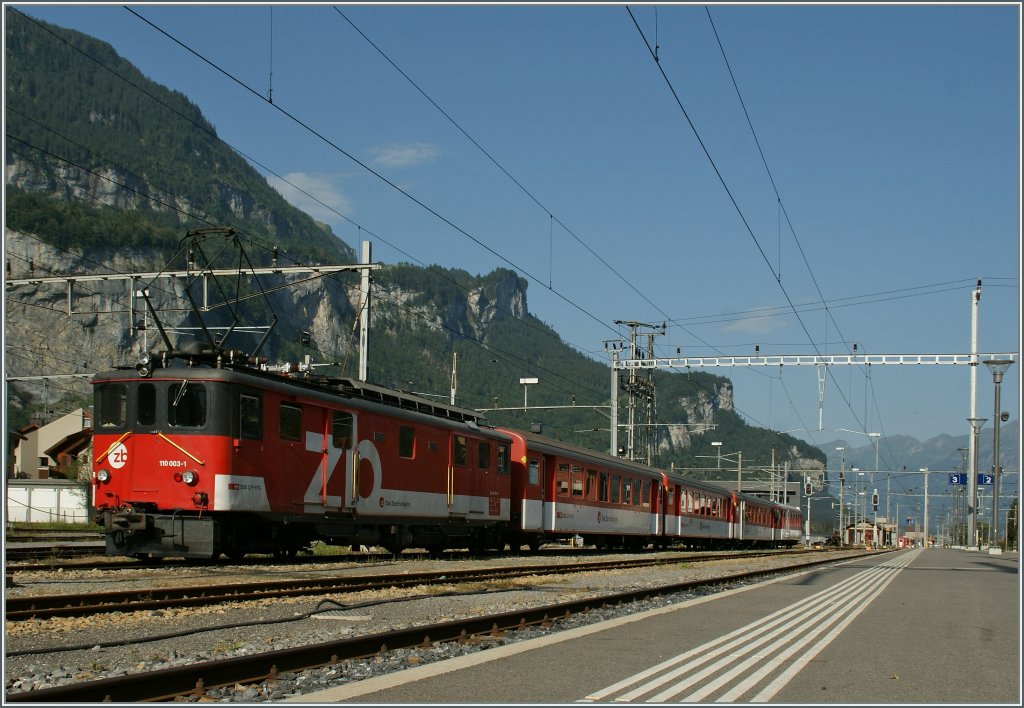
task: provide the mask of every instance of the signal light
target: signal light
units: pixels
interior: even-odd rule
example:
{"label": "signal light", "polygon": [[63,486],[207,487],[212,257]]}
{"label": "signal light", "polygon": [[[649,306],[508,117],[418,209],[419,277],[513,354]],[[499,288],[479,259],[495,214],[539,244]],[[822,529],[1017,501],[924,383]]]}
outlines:
{"label": "signal light", "polygon": [[805,495],[807,496],[811,496],[812,492],[812,486],[810,482],[806,482],[805,485]]}

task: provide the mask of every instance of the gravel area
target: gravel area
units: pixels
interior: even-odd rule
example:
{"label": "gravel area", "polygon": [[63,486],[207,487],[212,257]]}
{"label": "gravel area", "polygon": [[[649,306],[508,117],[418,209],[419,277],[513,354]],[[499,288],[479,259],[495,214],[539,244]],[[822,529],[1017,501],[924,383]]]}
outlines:
{"label": "gravel area", "polygon": [[[534,576],[485,584],[434,585],[359,593],[241,602],[213,607],[173,609],[5,623],[5,692],[10,693],[328,641],[351,636],[373,633],[625,590],[717,577],[754,569],[783,568],[794,560],[779,557],[729,560],[550,576]],[[485,565],[527,565],[595,560],[569,556],[526,556],[479,561],[406,561],[381,564],[274,565],[263,568],[222,566],[126,571],[99,570],[19,573],[6,595],[54,594],[179,585],[242,582],[258,577],[281,579],[347,574],[372,575]],[[690,594],[596,611],[558,622],[551,630],[531,628],[473,644],[439,644],[427,649],[398,650],[367,660],[346,662],[296,675],[282,675],[271,684],[210,689],[203,700],[259,702],[300,695],[344,683],[533,637],[546,632],[602,620],[695,597]],[[852,552],[831,553],[838,561]]]}

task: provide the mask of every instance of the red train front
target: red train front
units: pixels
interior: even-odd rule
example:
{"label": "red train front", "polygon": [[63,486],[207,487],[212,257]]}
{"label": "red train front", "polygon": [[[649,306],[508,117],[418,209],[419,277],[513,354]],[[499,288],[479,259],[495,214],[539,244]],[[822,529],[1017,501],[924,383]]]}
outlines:
{"label": "red train front", "polygon": [[178,556],[194,558],[239,557],[250,552],[290,556],[316,539],[342,544],[380,545],[396,552],[410,545],[436,551],[446,547],[500,547],[508,540],[511,437],[481,425],[474,413],[344,379],[315,384],[254,370],[198,366],[158,368],[141,376],[134,369],[109,372],[95,376],[94,503],[102,517],[109,555]]}

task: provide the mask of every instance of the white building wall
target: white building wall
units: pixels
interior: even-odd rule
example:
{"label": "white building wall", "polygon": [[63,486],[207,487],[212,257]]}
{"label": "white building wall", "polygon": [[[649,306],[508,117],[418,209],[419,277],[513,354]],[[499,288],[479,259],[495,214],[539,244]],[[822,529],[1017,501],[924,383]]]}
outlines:
{"label": "white building wall", "polygon": [[45,522],[88,523],[91,521],[88,506],[89,489],[87,485],[73,480],[21,480],[7,479],[5,523],[16,522],[40,523]]}

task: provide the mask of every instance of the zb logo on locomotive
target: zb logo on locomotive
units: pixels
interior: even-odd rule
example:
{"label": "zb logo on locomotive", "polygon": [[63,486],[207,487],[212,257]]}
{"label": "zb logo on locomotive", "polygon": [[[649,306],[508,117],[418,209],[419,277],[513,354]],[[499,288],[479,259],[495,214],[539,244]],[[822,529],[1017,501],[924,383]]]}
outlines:
{"label": "zb logo on locomotive", "polygon": [[116,469],[122,468],[127,464],[129,456],[128,450],[123,443],[118,443],[110,452],[107,456],[110,466]]}

